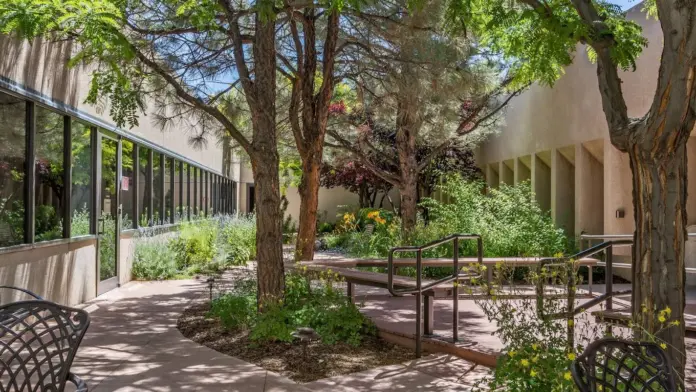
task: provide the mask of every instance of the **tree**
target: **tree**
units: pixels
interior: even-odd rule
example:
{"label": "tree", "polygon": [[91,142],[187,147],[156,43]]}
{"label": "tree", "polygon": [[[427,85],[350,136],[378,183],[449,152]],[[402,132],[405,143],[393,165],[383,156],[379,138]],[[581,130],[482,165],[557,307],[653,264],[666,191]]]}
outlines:
{"label": "tree", "polygon": [[[473,179],[480,176],[480,171],[476,166],[472,150],[467,146],[452,144],[443,149],[439,147],[440,141],[419,140],[416,146],[416,155],[419,162],[428,162],[418,173],[416,202],[419,203],[423,197],[429,197],[445,176],[457,173],[464,179]],[[326,164],[322,172],[322,185],[327,187],[342,186],[359,195],[361,207],[375,207],[377,194],[381,192],[385,197],[394,186],[365,165],[350,152],[340,150],[333,157],[334,164]],[[364,144],[371,146],[369,150],[363,151],[363,156],[368,158],[372,165],[376,167],[383,173],[399,176],[400,169],[398,165],[394,164],[398,159],[398,149],[396,145],[397,132],[393,128],[381,127],[376,125],[362,136],[365,140]],[[379,206],[383,205],[384,196],[380,201]]]}
{"label": "tree", "polygon": [[[276,48],[275,44],[278,10],[271,1],[262,1],[251,4],[226,0],[70,0],[59,2],[44,0],[7,0],[0,5],[0,25],[3,33],[15,33],[23,38],[32,39],[39,36],[74,40],[80,50],[71,60],[71,64],[84,64],[94,68],[87,102],[94,104],[108,98],[111,115],[119,126],[137,124],[139,112],[145,108],[145,98],[151,98],[169,118],[185,121],[203,137],[208,134],[222,132],[236,141],[250,157],[256,187],[258,280],[259,302],[282,297],[284,288],[280,202],[276,124]],[[237,88],[243,93],[250,114],[251,136],[245,134],[225,112],[224,97]]]}
{"label": "tree", "polygon": [[[290,126],[302,164],[302,176],[299,188],[300,201],[299,226],[296,247],[296,257],[300,260],[312,260],[314,254],[321,169],[324,145],[329,113],[335,81],[334,71],[336,56],[338,51],[339,11],[335,4],[330,3],[316,7],[307,7],[301,12],[288,1],[283,2],[289,19],[285,29],[279,40],[279,72],[288,79],[291,86],[290,102],[288,106],[288,115]],[[323,26],[324,40],[319,40],[317,36]]]}
{"label": "tree", "polygon": [[[472,143],[471,136],[492,126],[498,118],[496,114],[518,93],[507,91],[505,78],[496,77],[496,58],[487,56],[460,35],[448,35],[442,25],[445,10],[443,2],[432,2],[410,9],[408,1],[381,2],[348,19],[350,26],[345,29],[345,40],[351,44],[346,55],[347,78],[353,81],[357,91],[358,103],[350,116],[344,116],[345,122],[332,127],[330,134],[335,141],[334,145],[348,150],[367,167],[399,190],[401,198],[402,231],[410,231],[416,225],[419,176],[435,157],[450,146]],[[378,128],[390,128],[396,130],[391,165],[398,169],[387,173],[370,159],[380,153],[369,141],[371,133]],[[418,157],[419,145],[430,144],[431,154]],[[352,132],[343,134],[347,124]]]}
{"label": "tree", "polygon": [[[578,43],[584,43],[592,60],[596,62],[600,96],[612,144],[629,156],[632,174],[634,214],[636,225],[632,259],[633,317],[638,339],[644,332],[655,333],[667,344],[670,357],[682,377],[685,367],[684,317],[685,299],[684,241],[686,236],[687,157],[686,144],[696,121],[696,85],[694,81],[696,58],[696,7],[693,1],[662,0],[646,2],[646,9],[660,20],[664,40],[656,91],[649,111],[640,118],[629,118],[618,71],[635,68],[635,60],[646,42],[638,25],[626,19],[619,7],[602,1],[578,0],[539,1],[535,0],[456,0],[449,3],[449,19],[453,27],[465,28],[475,33],[485,42],[501,50],[512,69],[516,71],[516,84],[537,81],[550,86],[559,78],[563,68],[572,62]],[[668,308],[678,324],[662,330],[656,313]]]}
{"label": "tree", "polygon": [[[392,185],[380,177],[376,175],[359,161],[345,157],[332,164],[325,163],[322,168],[321,175],[321,186],[328,188],[342,187],[359,196],[359,208],[377,207],[382,208],[384,204],[384,199],[388,197],[388,193],[392,189]],[[379,192],[383,195],[378,206],[376,203]]]}

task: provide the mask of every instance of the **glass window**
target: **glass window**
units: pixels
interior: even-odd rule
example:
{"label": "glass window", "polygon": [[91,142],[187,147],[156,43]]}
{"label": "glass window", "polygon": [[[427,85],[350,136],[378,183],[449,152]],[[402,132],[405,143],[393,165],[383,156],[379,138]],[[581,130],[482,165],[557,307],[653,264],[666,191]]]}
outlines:
{"label": "glass window", "polygon": [[122,140],[122,166],[121,189],[120,202],[122,206],[122,217],[121,226],[122,230],[132,229],[134,227],[133,223],[134,215],[134,203],[135,201],[133,185],[134,170],[133,153],[135,146],[133,142],[126,140]]}
{"label": "glass window", "polygon": [[90,234],[90,223],[92,215],[91,200],[92,159],[91,131],[90,127],[73,119],[71,126],[71,161],[72,173],[71,196],[71,237]]}
{"label": "glass window", "polygon": [[205,187],[206,191],[205,192],[205,200],[206,212],[208,216],[212,215],[211,198],[212,197],[211,193],[211,186],[212,178],[211,173],[207,172],[206,171],[205,182],[206,186]]}
{"label": "glass window", "polygon": [[138,210],[140,214],[139,221],[139,227],[146,227],[151,225],[151,217],[152,209],[151,205],[152,181],[150,174],[150,160],[149,162],[150,149],[144,147],[138,146],[139,152],[139,159],[138,168],[139,166],[138,185]]}
{"label": "glass window", "polygon": [[172,163],[172,159],[165,157],[165,168],[164,175],[165,181],[164,185],[165,205],[165,214],[166,218],[164,223],[166,224],[172,222],[171,212],[172,210],[173,196],[173,188],[171,182],[172,178],[171,175]]}
{"label": "glass window", "polygon": [[199,188],[197,178],[198,180],[198,171],[196,167],[191,167],[191,180],[189,185],[192,190],[191,202],[190,206],[192,215],[192,219],[196,219],[198,215],[198,200]]}
{"label": "glass window", "polygon": [[62,221],[64,214],[63,198],[62,194],[66,189],[63,182],[63,150],[64,116],[51,111],[42,107],[36,106],[36,129],[35,144],[36,148],[35,169],[35,237],[36,242],[62,238]]}
{"label": "glass window", "polygon": [[175,214],[174,218],[175,222],[181,221],[182,211],[182,205],[181,190],[182,190],[180,178],[181,172],[180,162],[176,160],[173,161],[174,167],[173,190],[173,195]]}
{"label": "glass window", "polygon": [[161,164],[161,155],[155,152],[153,156],[153,184],[152,184],[154,192],[153,193],[153,225],[160,225],[162,217],[162,203],[163,201],[161,185],[161,180],[162,172],[160,164]]}
{"label": "glass window", "polygon": [[0,93],[0,247],[8,246],[22,243],[24,239],[24,186],[26,133],[25,120],[26,102],[6,94]]}
{"label": "glass window", "polygon": [[199,215],[202,218],[205,214],[205,206],[204,208],[205,202],[205,174],[203,170],[199,168],[198,173],[199,177],[198,178],[198,185],[199,193],[198,197]]}
{"label": "glass window", "polygon": [[191,198],[192,190],[190,186],[190,182],[191,168],[188,164],[184,163],[184,181],[183,185],[184,189],[184,197],[182,202],[184,214],[184,218],[187,220],[190,220],[191,204]]}

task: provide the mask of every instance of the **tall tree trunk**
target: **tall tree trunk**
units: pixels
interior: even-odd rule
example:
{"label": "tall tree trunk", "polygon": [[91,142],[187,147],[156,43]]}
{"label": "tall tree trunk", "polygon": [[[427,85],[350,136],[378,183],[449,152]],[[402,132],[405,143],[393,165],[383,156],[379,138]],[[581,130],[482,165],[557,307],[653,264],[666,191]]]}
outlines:
{"label": "tall tree trunk", "polygon": [[301,182],[299,189],[301,198],[298,236],[296,246],[296,256],[298,260],[307,261],[313,260],[317,225],[318,207],[318,199],[320,184],[320,170],[322,155],[323,144],[319,146],[319,151],[315,151],[312,156],[308,156],[303,159],[303,170]]}
{"label": "tall tree trunk", "polygon": [[418,187],[418,164],[416,154],[416,142],[415,133],[406,127],[402,127],[397,136],[397,141],[401,179],[399,190],[401,195],[401,208],[402,232],[409,232],[415,228],[417,217]]}
{"label": "tall tree trunk", "polygon": [[[685,283],[684,242],[686,234],[687,161],[685,143],[673,147],[673,151],[667,151],[658,158],[653,155],[651,151],[644,151],[635,146],[629,150],[633,182],[634,211],[636,222],[635,242],[633,249],[633,267],[632,272],[633,306],[638,338],[646,338],[645,334],[657,332],[657,337],[666,343],[675,367],[683,374],[685,363],[684,321],[685,297]],[[658,320],[661,312],[667,320],[664,324]],[[678,321],[678,325],[669,325],[674,321]]]}
{"label": "tall tree trunk", "polygon": [[[579,15],[596,30],[594,36],[601,37],[591,43],[597,54],[597,74],[604,113],[609,127],[612,144],[629,155],[632,171],[634,216],[636,224],[632,259],[633,319],[640,339],[645,334],[655,334],[668,345],[668,353],[683,381],[685,366],[685,330],[683,317],[685,298],[685,267],[684,260],[686,213],[687,173],[686,144],[696,121],[696,39],[694,23],[696,10],[691,1],[663,0],[655,2],[663,34],[663,46],[656,90],[649,112],[641,119],[629,118],[616,65],[613,61],[611,50],[614,44],[612,35],[603,30],[606,26],[597,22],[602,19],[592,2],[584,0],[572,0]],[[658,319],[662,310],[663,316],[679,323],[663,329]]]}
{"label": "tall tree trunk", "polygon": [[282,215],[280,209],[280,194],[279,157],[277,147],[275,99],[276,95],[275,22],[265,20],[257,13],[255,17],[255,43],[253,47],[255,78],[253,82],[253,95],[247,97],[252,109],[253,138],[251,156],[255,187],[256,219],[257,231],[256,236],[258,272],[258,300],[260,305],[266,301],[280,300],[284,294],[284,269],[282,249]]}
{"label": "tall tree trunk", "polygon": [[[322,77],[321,88],[315,94],[318,58],[316,48],[316,10],[309,6],[304,13],[303,35],[304,45],[299,46],[299,36],[293,20],[291,30],[295,39],[299,73],[294,82],[290,108],[291,125],[303,166],[303,171],[300,189],[300,211],[298,235],[296,245],[296,259],[301,260],[313,260],[316,235],[318,196],[320,185],[320,169],[322,161],[324,142],[334,85],[334,67],[338,36],[339,14],[335,9],[330,10],[327,18],[326,35],[323,47],[322,60]],[[298,123],[297,118],[299,111],[299,98],[302,98],[302,129]]]}
{"label": "tall tree trunk", "polygon": [[284,285],[284,270],[282,250],[282,215],[280,209],[280,186],[278,166],[279,161],[277,152],[268,154],[265,159],[252,159],[252,165],[255,183],[256,225],[257,260],[258,266],[258,283],[259,303],[269,300],[275,300],[283,297]]}

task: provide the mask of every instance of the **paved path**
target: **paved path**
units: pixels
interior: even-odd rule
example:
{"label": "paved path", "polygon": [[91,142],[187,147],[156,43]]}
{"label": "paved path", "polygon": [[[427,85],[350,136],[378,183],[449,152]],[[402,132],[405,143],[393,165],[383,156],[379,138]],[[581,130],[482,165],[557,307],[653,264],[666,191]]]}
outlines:
{"label": "paved path", "polygon": [[158,282],[133,282],[85,304],[93,320],[73,365],[73,371],[87,381],[92,392],[124,391],[205,391],[276,392],[314,391],[349,392],[390,390],[417,391],[470,391],[472,382],[485,371],[464,361],[446,356],[428,357],[407,364],[386,367],[355,374],[330,378],[303,385],[299,385],[284,377],[256,366],[199,345],[182,336],[176,328],[176,321],[180,313],[193,300],[203,298],[207,295],[204,283],[192,280]]}

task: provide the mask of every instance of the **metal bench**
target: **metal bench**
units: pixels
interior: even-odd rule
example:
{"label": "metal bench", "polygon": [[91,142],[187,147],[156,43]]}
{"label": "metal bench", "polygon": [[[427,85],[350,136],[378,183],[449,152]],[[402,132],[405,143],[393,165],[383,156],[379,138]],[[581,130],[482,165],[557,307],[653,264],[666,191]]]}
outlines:
{"label": "metal bench", "polygon": [[640,392],[677,392],[676,376],[669,359],[663,350],[656,343],[640,342],[632,342],[611,338],[605,338],[591,343],[582,355],[571,363],[571,372],[575,383],[582,392],[594,392],[598,391],[609,392],[629,391]]}
{"label": "metal bench", "polygon": [[89,315],[83,310],[66,307],[44,300],[31,300],[12,303],[0,306],[0,370],[0,390],[19,392],[63,392],[68,382],[73,383],[75,392],[87,392],[88,388],[85,382],[69,371],[78,348],[90,323]]}

